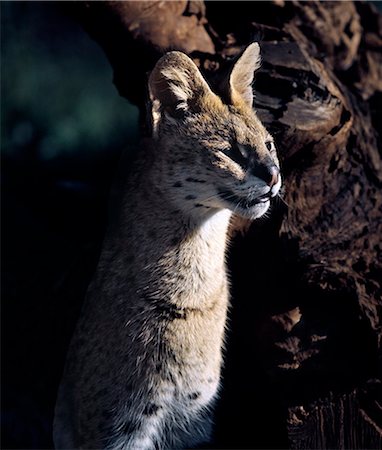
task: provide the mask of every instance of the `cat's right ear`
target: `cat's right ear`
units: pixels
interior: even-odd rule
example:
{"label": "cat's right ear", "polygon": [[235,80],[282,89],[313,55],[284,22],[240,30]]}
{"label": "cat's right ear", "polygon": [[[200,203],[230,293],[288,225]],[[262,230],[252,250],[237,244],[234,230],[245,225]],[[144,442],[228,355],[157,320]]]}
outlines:
{"label": "cat's right ear", "polygon": [[258,43],[254,42],[249,45],[237,59],[226,79],[222,82],[220,87],[226,101],[230,104],[237,106],[245,105],[251,109],[253,105],[253,91],[252,86],[255,72],[260,66],[261,61],[260,54],[260,48]]}
{"label": "cat's right ear", "polygon": [[193,61],[182,52],[172,51],[163,56],[157,63],[149,77],[149,88],[150,98],[153,105],[154,112],[164,111],[173,117],[178,118],[188,112],[199,112],[207,96],[216,96],[212,92],[199,70]]}

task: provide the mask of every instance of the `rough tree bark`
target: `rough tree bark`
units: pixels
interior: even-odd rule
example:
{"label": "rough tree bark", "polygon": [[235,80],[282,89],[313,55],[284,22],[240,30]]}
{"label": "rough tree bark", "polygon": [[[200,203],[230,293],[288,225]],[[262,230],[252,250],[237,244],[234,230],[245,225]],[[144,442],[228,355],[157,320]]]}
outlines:
{"label": "rough tree bark", "polygon": [[70,8],[71,13],[103,48],[114,70],[114,82],[121,94],[144,110],[146,74],[166,49],[179,49],[189,54],[200,67],[213,87],[218,85],[219,76],[230,59],[252,40],[261,40],[263,64],[256,77],[256,108],[265,124],[274,134],[281,158],[285,185],[285,204],[275,205],[271,220],[254,223],[246,234],[235,239],[230,259],[232,274],[233,305],[222,398],[218,412],[216,445],[221,447],[338,448],[382,448],[381,296],[382,264],[382,179],[380,111],[382,96],[382,19],[370,4],[357,2],[305,2],[276,0],[272,2],[210,2],[181,0],[173,2],[157,1],[133,2],[79,2]]}

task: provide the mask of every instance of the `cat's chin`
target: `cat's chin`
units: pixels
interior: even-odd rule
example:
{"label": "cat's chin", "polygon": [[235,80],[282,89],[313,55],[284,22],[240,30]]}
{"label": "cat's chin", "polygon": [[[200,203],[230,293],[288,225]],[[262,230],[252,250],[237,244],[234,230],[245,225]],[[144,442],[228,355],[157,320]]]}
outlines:
{"label": "cat's chin", "polygon": [[234,209],[234,213],[246,219],[254,220],[255,219],[259,218],[265,214],[268,210],[270,206],[270,200],[266,200],[256,204],[250,207],[246,208],[237,207]]}

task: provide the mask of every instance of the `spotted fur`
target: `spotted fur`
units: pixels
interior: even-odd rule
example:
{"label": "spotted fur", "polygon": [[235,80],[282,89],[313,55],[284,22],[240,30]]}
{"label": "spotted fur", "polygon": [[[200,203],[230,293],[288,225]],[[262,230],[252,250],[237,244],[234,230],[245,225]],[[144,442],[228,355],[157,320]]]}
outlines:
{"label": "spotted fur", "polygon": [[271,197],[277,194],[281,183],[276,155],[271,138],[252,110],[252,75],[259,63],[259,46],[252,43],[235,64],[220,97],[212,91],[193,62],[181,52],[169,52],[158,62],[148,81],[153,105],[154,139],[142,148],[134,173],[123,189],[121,205],[115,221],[107,234],[96,273],[92,282],[70,347],[56,407],[54,434],[56,448],[143,450],[192,447],[209,441],[212,427],[212,411],[219,387],[224,332],[228,300],[228,286],[225,265],[227,230],[232,213],[253,219],[262,216],[269,207]]}

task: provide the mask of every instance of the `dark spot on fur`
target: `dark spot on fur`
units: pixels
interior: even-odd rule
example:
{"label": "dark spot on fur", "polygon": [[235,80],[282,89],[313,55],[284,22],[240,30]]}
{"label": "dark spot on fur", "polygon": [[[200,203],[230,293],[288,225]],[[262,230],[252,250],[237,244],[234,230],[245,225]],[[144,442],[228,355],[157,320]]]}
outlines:
{"label": "dark spot on fur", "polygon": [[177,181],[179,182],[175,182],[173,185],[173,187],[182,187],[182,186],[181,182]]}
{"label": "dark spot on fur", "polygon": [[169,362],[173,362],[178,363],[178,356],[175,352],[171,350],[167,350],[167,357]]}
{"label": "dark spot on fur", "polygon": [[203,180],[197,179],[190,177],[189,176],[186,180],[187,182],[200,183],[204,183],[207,181]]}
{"label": "dark spot on fur", "polygon": [[199,203],[197,203],[193,205],[198,208],[201,207],[205,206]]}
{"label": "dark spot on fur", "polygon": [[175,305],[170,304],[166,303],[157,303],[155,309],[159,314],[169,320],[180,319],[186,319],[187,317],[187,312],[184,308],[179,308]]}
{"label": "dark spot on fur", "polygon": [[200,397],[201,393],[200,395],[200,392],[195,392],[190,394],[189,393],[188,398],[191,400],[195,400]]}
{"label": "dark spot on fur", "polygon": [[196,196],[192,195],[188,195],[184,198],[187,200],[195,200],[196,198]]}
{"label": "dark spot on fur", "polygon": [[181,319],[185,320],[187,319],[187,315],[186,311],[180,310],[175,310],[171,312],[171,318],[174,319]]}
{"label": "dark spot on fur", "polygon": [[144,415],[149,416],[155,415],[158,410],[162,408],[161,407],[153,403],[149,403],[145,408],[143,412]]}
{"label": "dark spot on fur", "polygon": [[164,378],[168,381],[174,384],[175,384],[175,379],[173,373],[171,371],[167,370],[165,373]]}

